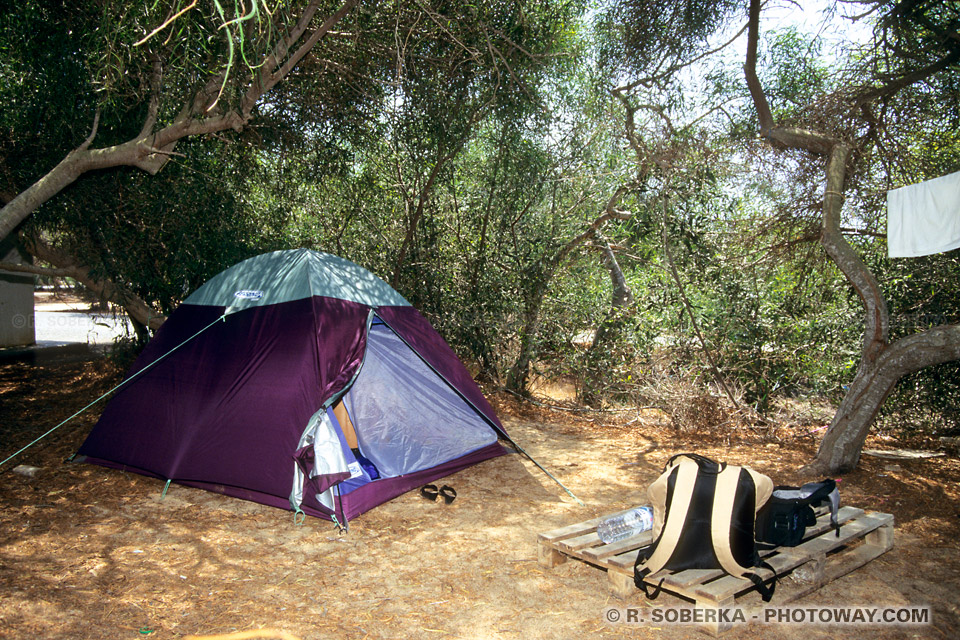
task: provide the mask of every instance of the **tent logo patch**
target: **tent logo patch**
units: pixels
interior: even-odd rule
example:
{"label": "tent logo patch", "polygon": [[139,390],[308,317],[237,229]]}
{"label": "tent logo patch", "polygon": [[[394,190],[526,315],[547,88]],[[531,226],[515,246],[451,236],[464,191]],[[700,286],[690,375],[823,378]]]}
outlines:
{"label": "tent logo patch", "polygon": [[234,296],[240,299],[253,300],[257,300],[263,297],[263,291],[259,290],[239,290],[234,293]]}

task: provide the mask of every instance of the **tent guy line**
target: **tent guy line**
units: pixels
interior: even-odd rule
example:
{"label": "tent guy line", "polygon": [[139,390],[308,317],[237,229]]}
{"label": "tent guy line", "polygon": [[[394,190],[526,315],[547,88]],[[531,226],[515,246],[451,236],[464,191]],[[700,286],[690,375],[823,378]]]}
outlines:
{"label": "tent guy line", "polygon": [[[128,377],[112,388],[29,443],[0,462],[1,467],[41,441],[45,438],[94,406],[141,375],[183,346],[220,321],[225,321],[227,313],[224,314],[146,366]],[[73,460],[75,453],[68,460]]]}

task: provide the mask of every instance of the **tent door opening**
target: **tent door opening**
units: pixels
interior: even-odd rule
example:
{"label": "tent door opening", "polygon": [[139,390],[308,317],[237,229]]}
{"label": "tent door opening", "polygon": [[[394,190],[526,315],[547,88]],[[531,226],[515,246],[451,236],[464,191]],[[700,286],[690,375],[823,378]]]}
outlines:
{"label": "tent door opening", "polygon": [[333,409],[348,448],[359,451],[358,462],[368,461],[380,477],[395,477],[433,467],[497,442],[497,434],[477,412],[384,323],[375,317],[369,329],[365,356],[359,372],[352,385]]}

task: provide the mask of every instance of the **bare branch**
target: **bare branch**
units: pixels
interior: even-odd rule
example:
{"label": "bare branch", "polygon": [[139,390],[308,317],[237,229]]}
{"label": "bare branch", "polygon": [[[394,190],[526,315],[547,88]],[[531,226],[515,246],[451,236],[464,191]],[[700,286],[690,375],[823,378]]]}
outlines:
{"label": "bare branch", "polygon": [[609,199],[601,215],[596,218],[583,232],[568,242],[554,257],[551,262],[555,267],[560,265],[574,249],[595,235],[598,230],[607,222],[614,219],[625,220],[632,218],[632,213],[618,209],[619,204],[629,191],[629,185],[621,185]]}
{"label": "bare branch", "polygon": [[55,277],[71,277],[75,274],[72,269],[64,268],[56,268],[40,267],[30,264],[21,264],[5,262],[0,261],[0,271],[31,274],[35,275]]}
{"label": "bare branch", "polygon": [[28,252],[36,258],[54,266],[51,275],[56,275],[72,277],[97,295],[122,307],[133,319],[152,330],[158,329],[165,319],[164,315],[160,314],[138,296],[128,289],[109,280],[94,278],[89,269],[79,265],[75,259],[60,249],[56,248],[37,237],[20,236],[24,246]]}
{"label": "bare branch", "polygon": [[[330,29],[341,20],[358,4],[359,0],[347,0],[344,4],[308,37],[306,41],[274,72],[266,71],[267,76],[260,72],[245,96],[242,105],[241,110],[244,116],[248,117],[256,103],[263,94],[271,89],[279,82],[290,74],[303,58]],[[312,2],[305,12],[294,31],[284,42],[283,48],[284,52],[297,41],[305,30],[317,8],[317,2]],[[274,59],[277,63],[281,58]]]}
{"label": "bare branch", "polygon": [[[75,151],[83,151],[89,148],[96,136],[98,129],[100,114],[100,109],[98,105],[95,111],[94,121],[92,126],[92,130],[88,136]],[[0,239],[2,239],[1,235]]]}
{"label": "bare branch", "polygon": [[711,50],[705,52],[688,60],[679,62],[672,65],[657,74],[640,79],[628,84],[617,87],[613,91],[622,92],[628,92],[633,90],[640,86],[650,86],[659,81],[669,77],[678,71],[695,64],[701,60],[715,54],[729,46],[739,39],[748,28],[749,24],[745,24],[737,33],[726,42],[719,46]]}
{"label": "bare branch", "polygon": [[193,0],[192,3],[166,20],[159,26],[139,41],[134,44],[134,46],[139,46],[145,43],[158,33],[174,22],[179,17],[195,7],[197,4],[197,0]]}

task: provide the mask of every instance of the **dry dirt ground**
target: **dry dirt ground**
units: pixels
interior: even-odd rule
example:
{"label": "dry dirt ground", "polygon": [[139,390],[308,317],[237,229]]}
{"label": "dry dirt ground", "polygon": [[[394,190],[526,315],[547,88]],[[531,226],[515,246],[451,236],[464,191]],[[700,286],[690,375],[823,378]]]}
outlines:
{"label": "dry dirt ground", "polygon": [[[96,407],[0,469],[0,638],[171,638],[263,628],[279,629],[303,639],[322,638],[686,638],[707,637],[692,627],[672,625],[609,625],[602,619],[606,607],[668,607],[680,604],[664,595],[650,605],[640,593],[623,602],[610,595],[604,571],[574,560],[548,570],[537,565],[536,534],[644,502],[646,488],[673,453],[692,450],[733,463],[748,463],[783,485],[800,479],[792,472],[813,454],[814,442],[804,426],[770,435],[734,433],[675,434],[656,414],[583,414],[554,410],[493,395],[510,434],[587,503],[582,508],[520,454],[499,457],[445,479],[460,495],[453,504],[430,503],[412,491],[355,519],[344,536],[325,521],[311,518],[297,527],[290,512],[174,485],[164,499],[160,481],[93,466],[65,463],[96,420]],[[871,635],[875,638],[960,638],[960,521],[959,460],[949,456],[896,462],[869,457],[841,482],[843,502],[896,515],[895,550],[799,601],[800,605],[930,606],[932,623],[917,627],[843,627],[753,624],[734,628],[726,637],[812,639]],[[81,354],[50,360],[0,363],[0,460],[109,388],[121,373],[112,361]],[[34,479],[10,472],[19,463],[43,468]]]}

